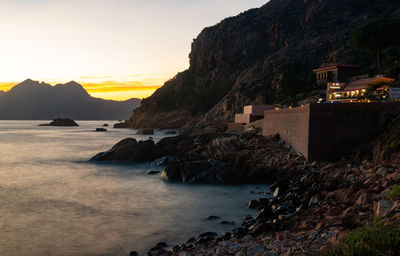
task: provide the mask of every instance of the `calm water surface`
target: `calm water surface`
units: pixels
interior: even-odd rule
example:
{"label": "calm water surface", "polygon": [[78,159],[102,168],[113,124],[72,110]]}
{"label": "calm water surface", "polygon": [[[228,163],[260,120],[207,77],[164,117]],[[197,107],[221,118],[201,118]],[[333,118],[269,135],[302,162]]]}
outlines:
{"label": "calm water surface", "polygon": [[[88,159],[100,151],[106,150],[125,137],[133,137],[146,140],[148,136],[136,135],[134,130],[109,128],[108,133],[97,133],[92,131],[106,121],[79,121],[80,127],[40,127],[36,125],[47,121],[0,121],[0,256],[17,255],[127,255],[132,249],[143,253],[158,242],[177,243],[206,231],[224,232],[234,228],[218,224],[223,220],[235,221],[240,224],[244,214],[255,214],[246,208],[247,201],[258,196],[250,194],[251,190],[259,191],[265,188],[251,185],[233,187],[177,184],[161,182],[159,175],[151,176],[144,174],[149,169],[156,170],[149,164],[89,164]],[[222,220],[212,221],[204,220],[209,215],[220,215]],[[154,136],[155,141],[161,139],[164,133],[160,132]]]}

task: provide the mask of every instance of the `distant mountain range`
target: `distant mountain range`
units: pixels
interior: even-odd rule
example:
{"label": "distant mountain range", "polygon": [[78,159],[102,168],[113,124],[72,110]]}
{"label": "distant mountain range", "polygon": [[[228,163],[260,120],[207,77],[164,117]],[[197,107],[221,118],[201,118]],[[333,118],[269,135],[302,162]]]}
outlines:
{"label": "distant mountain range", "polygon": [[141,100],[134,98],[124,101],[119,101],[107,100],[91,97],[81,85],[73,81],[63,84],[52,86],[43,82],[34,81],[27,79],[7,92],[0,91],[0,120],[50,120],[59,117],[68,117],[77,120],[123,120],[128,119],[134,109],[139,108]]}

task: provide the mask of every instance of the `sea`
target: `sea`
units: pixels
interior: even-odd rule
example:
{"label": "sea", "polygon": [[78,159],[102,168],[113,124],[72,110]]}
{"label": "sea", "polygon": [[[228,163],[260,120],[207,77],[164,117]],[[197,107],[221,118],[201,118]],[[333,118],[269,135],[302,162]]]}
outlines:
{"label": "sea", "polygon": [[[220,221],[234,221],[238,227],[241,223],[244,215],[254,215],[255,211],[248,209],[247,204],[250,200],[262,197],[258,194],[268,189],[265,185],[251,185],[231,186],[199,185],[176,183],[166,183],[160,179],[160,175],[146,175],[147,170],[162,171],[163,167],[156,166],[151,163],[93,163],[88,160],[97,153],[107,150],[119,141],[127,137],[132,137],[140,140],[149,139],[148,135],[136,135],[137,130],[127,129],[112,129],[112,121],[77,121],[80,127],[60,127],[38,126],[38,124],[51,121],[0,121],[0,256],[85,255],[127,255],[133,250],[143,254],[157,243],[162,242],[172,245],[183,242],[192,236],[196,237],[203,232],[212,231],[219,234],[234,229],[234,225],[222,225]],[[152,137],[156,142],[166,136],[164,131],[157,131]],[[101,127],[108,123],[107,132],[94,132],[95,128]],[[211,215],[222,217],[216,220],[206,220]]]}

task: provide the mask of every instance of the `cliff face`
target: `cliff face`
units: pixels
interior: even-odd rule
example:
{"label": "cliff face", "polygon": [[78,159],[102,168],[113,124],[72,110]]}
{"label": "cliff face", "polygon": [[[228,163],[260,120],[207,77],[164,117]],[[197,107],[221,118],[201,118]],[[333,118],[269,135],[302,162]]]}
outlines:
{"label": "cliff face", "polygon": [[315,78],[311,70],[325,62],[338,62],[357,63],[366,66],[373,65],[375,58],[373,54],[356,52],[351,46],[351,37],[355,27],[374,17],[400,17],[400,7],[397,0],[272,0],[261,8],[249,10],[235,17],[229,18],[212,27],[205,28],[193,42],[190,57],[190,67],[166,83],[150,97],[144,100],[141,107],[135,110],[130,120],[131,127],[154,127],[163,128],[219,126],[227,120],[232,120],[235,113],[240,111],[245,104],[266,104],[275,103],[286,97],[310,90]]}

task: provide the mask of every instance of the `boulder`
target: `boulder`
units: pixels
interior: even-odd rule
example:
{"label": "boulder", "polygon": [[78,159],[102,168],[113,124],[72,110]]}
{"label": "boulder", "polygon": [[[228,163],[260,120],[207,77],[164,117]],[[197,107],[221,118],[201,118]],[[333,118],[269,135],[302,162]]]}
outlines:
{"label": "boulder", "polygon": [[376,174],[377,174],[384,177],[385,176],[389,174],[389,173],[388,169],[384,167],[380,167],[376,172]]}
{"label": "boulder", "polygon": [[207,171],[210,166],[209,165],[206,161],[194,161],[190,162],[185,162],[183,165],[182,171],[181,172],[182,182],[187,183],[196,183],[196,176],[200,173]]}
{"label": "boulder", "polygon": [[142,129],[138,131],[137,134],[142,135],[154,135],[154,129]]}
{"label": "boulder", "polygon": [[133,151],[131,155],[131,159],[137,162],[148,162],[153,161],[158,158],[157,157],[157,153],[156,146],[154,141],[150,139],[151,140],[140,141],[138,142],[136,147],[134,151]]}
{"label": "boulder", "polygon": [[389,213],[390,213],[392,207],[394,203],[391,201],[385,200],[381,200],[377,202],[374,202],[373,204],[373,208],[374,216],[378,217],[379,216],[385,216]]}
{"label": "boulder", "polygon": [[172,164],[174,165],[169,165],[165,168],[161,174],[161,179],[168,182],[171,181],[182,181],[180,173],[181,169],[181,166],[177,164]]}
{"label": "boulder", "polygon": [[125,122],[122,122],[114,124],[113,128],[129,128],[129,122],[127,121],[123,121]]}
{"label": "boulder", "polygon": [[272,225],[270,223],[266,222],[261,222],[257,224],[252,231],[252,235],[255,236],[257,236],[264,232],[268,232],[272,230]]}
{"label": "boulder", "polygon": [[233,221],[221,221],[220,224],[225,225],[233,225],[233,226],[237,224]]}
{"label": "boulder", "polygon": [[125,138],[112,147],[111,149],[105,152],[102,152],[98,154],[91,159],[91,161],[124,161],[129,159],[130,155],[137,145],[137,143],[136,139],[132,138]]}
{"label": "boulder", "polygon": [[148,175],[153,175],[158,174],[161,172],[159,171],[153,170],[149,170],[145,173]]}
{"label": "boulder", "polygon": [[96,130],[94,131],[99,132],[105,132],[108,130],[104,128],[96,128]]}
{"label": "boulder", "polygon": [[247,249],[247,254],[245,255],[251,256],[255,256],[263,254],[265,250],[264,246],[260,245],[253,245],[248,248]]}
{"label": "boulder", "polygon": [[212,216],[209,216],[205,219],[210,220],[214,220],[222,218],[218,216],[210,215]]}
{"label": "boulder", "polygon": [[208,154],[216,159],[221,160],[230,160],[234,159],[235,153],[236,153],[239,146],[238,142],[238,138],[236,136],[233,136],[229,137],[218,137],[212,140],[211,142],[208,146]]}
{"label": "boulder", "polygon": [[248,204],[248,208],[252,209],[256,209],[258,206],[259,205],[258,200],[251,200]]}
{"label": "boulder", "polygon": [[91,161],[125,161],[146,162],[155,160],[157,155],[156,153],[156,149],[154,141],[150,140],[137,142],[135,138],[127,138],[122,140],[115,145],[109,150],[98,154],[91,159]]}
{"label": "boulder", "polygon": [[38,126],[79,126],[74,120],[67,118],[55,118],[51,123],[47,124],[41,124]]}
{"label": "boulder", "polygon": [[178,133],[174,130],[170,130],[172,131],[168,131],[163,134],[167,135],[171,135],[176,134]]}

